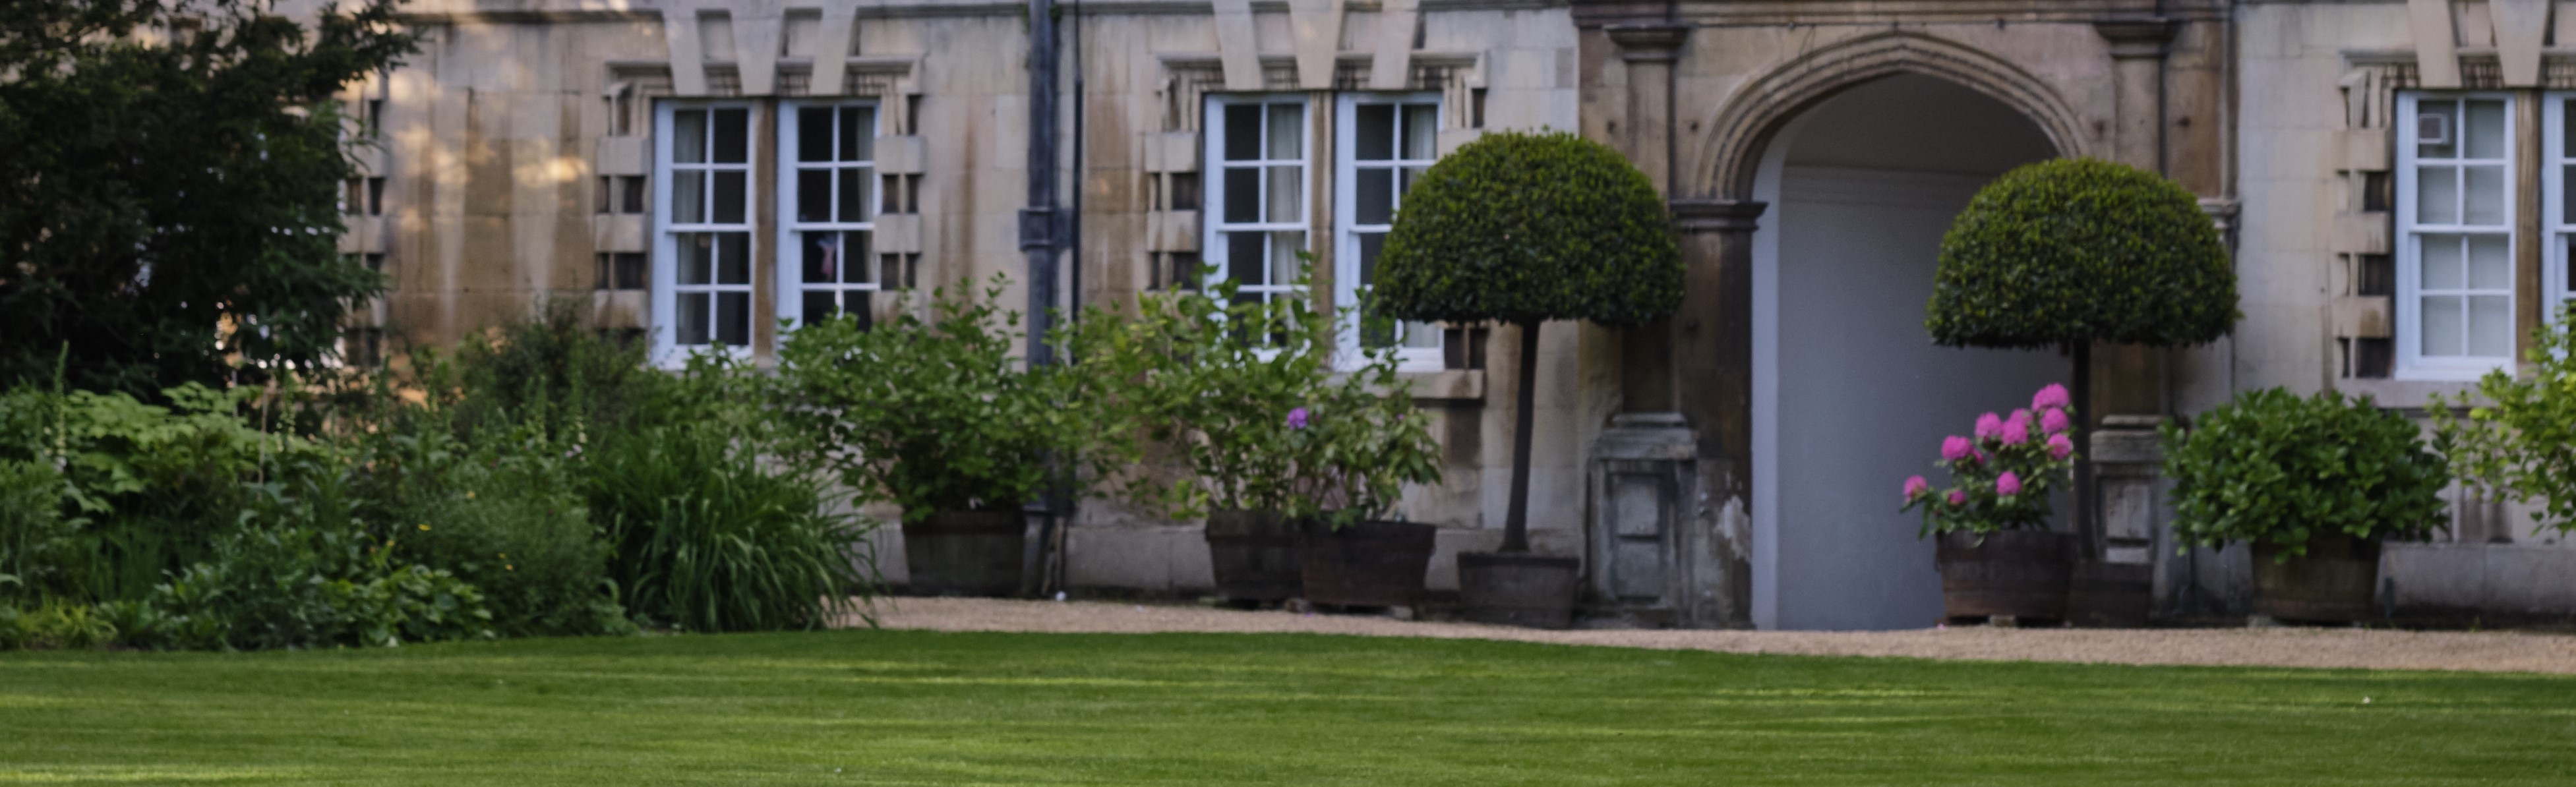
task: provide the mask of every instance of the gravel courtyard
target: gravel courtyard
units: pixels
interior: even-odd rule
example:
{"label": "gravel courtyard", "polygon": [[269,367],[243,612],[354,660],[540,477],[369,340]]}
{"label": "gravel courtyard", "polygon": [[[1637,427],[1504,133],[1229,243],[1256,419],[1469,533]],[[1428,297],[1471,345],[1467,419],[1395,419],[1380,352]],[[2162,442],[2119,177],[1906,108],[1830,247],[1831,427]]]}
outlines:
{"label": "gravel courtyard", "polygon": [[1546,631],[1460,623],[1402,621],[1384,617],[1234,610],[1182,605],[900,597],[879,600],[875,612],[881,626],[898,629],[1075,633],[1268,632],[1508,640],[1559,644],[1750,653],[2133,664],[2260,666],[2576,674],[2576,635],[2509,632],[2454,632],[2297,628],[2153,629],[2138,630],[1957,628],[1882,632],[1793,632],[1645,630]]}

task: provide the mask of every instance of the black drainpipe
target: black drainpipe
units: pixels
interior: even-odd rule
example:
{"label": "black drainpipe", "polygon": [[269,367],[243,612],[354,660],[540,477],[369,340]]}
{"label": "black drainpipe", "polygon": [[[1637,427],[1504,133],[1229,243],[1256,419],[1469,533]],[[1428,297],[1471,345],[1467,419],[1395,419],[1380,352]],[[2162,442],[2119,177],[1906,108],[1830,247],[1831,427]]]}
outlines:
{"label": "black drainpipe", "polygon": [[[1027,255],[1027,362],[1032,369],[1054,364],[1054,349],[1047,341],[1057,300],[1058,273],[1056,255],[1062,232],[1056,209],[1057,97],[1057,56],[1053,0],[1030,0],[1028,11],[1030,90],[1029,146],[1026,167],[1028,180],[1027,205],[1021,212],[1019,226],[1020,247]],[[1064,495],[1052,489],[1045,497],[1037,538],[1027,540],[1024,547],[1022,595],[1035,595],[1044,587],[1045,545],[1053,538]],[[1061,464],[1062,457],[1049,457],[1050,464]]]}

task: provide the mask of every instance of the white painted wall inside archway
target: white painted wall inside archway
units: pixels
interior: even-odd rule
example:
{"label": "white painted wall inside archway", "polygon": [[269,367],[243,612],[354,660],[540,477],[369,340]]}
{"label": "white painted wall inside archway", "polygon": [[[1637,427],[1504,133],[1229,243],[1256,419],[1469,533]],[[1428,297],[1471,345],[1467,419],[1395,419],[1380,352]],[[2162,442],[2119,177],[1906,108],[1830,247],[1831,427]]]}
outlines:
{"label": "white painted wall inside archway", "polygon": [[2068,376],[2069,362],[2058,353],[1952,349],[1933,346],[1922,326],[1941,236],[1978,187],[2013,166],[2056,155],[2039,128],[2007,106],[1961,85],[1909,74],[1858,85],[1805,112],[1771,141],[1757,178],[1757,197],[1771,205],[1754,237],[1754,490],[1753,618],[1764,629],[1881,629],[1926,627],[1938,619],[1941,603],[1930,543],[1917,538],[1919,519],[1898,511],[1900,480],[1918,472],[1942,481],[1930,466],[1942,436],[1967,432],[1976,413],[2024,405],[2035,388]]}

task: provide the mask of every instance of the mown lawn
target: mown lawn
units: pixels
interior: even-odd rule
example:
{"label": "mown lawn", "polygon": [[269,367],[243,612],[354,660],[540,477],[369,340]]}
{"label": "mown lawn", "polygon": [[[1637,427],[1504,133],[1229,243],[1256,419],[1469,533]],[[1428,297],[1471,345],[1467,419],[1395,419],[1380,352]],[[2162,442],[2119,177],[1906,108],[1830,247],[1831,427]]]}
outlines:
{"label": "mown lawn", "polygon": [[1280,635],[1066,635],[848,631],[793,634],[522,641],[359,651],[243,654],[0,653],[0,782],[539,784],[745,783],[1042,784],[1338,783],[1343,784],[2463,784],[2576,782],[2576,678],[2518,675],[2095,666],[1729,655],[1485,642]]}

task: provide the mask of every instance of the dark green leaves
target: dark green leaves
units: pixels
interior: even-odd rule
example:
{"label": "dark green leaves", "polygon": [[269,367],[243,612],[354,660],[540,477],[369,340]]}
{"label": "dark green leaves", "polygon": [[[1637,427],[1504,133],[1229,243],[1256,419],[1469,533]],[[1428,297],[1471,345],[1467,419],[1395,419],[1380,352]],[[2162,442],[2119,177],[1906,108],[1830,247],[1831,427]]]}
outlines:
{"label": "dark green leaves", "polygon": [[1646,177],[1609,148],[1567,133],[1496,133],[1460,148],[1434,165],[1406,195],[1379,263],[1375,294],[1388,315],[1415,320],[1522,322],[1585,318],[1608,325],[1632,325],[1662,317],[1677,308],[1682,294],[1682,268],[1665,206]]}
{"label": "dark green leaves", "polygon": [[2075,341],[2175,346],[2205,344],[2229,332],[2237,316],[2235,280],[2226,248],[2192,195],[2174,182],[2133,167],[2091,159],[2061,159],[2018,167],[1982,189],[1945,235],[1926,326],[1938,345],[2037,348]]}
{"label": "dark green leaves", "polygon": [[2398,414],[2378,409],[2368,397],[2350,400],[2331,390],[2306,399],[2274,388],[2239,393],[2235,400],[2204,413],[2188,433],[2171,425],[2163,427],[2167,476],[2175,480],[2176,533],[2188,542],[2212,546],[2232,542],[2267,542],[2284,548],[2286,554],[2303,554],[2309,537],[2323,533],[2342,533],[2364,539],[2419,539],[2446,522],[2438,492],[2450,481],[2443,458],[2427,450],[2415,424]]}

